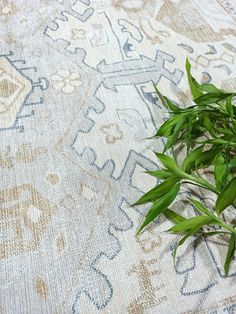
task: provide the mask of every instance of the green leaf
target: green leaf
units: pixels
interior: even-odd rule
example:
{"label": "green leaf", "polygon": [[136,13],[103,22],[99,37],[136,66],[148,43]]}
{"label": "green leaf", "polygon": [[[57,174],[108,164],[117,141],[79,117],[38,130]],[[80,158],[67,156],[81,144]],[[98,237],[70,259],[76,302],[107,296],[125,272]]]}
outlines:
{"label": "green leaf", "polygon": [[196,119],[193,124],[191,134],[192,132],[191,136],[193,143],[197,141],[195,140],[205,134],[206,129],[205,131],[205,127],[203,127],[201,122],[199,118],[196,118]]}
{"label": "green leaf", "polygon": [[180,113],[178,112],[182,111],[179,107],[175,105],[172,101],[165,96],[163,96],[163,97],[165,101],[165,102],[170,110],[174,113]]}
{"label": "green leaf", "polygon": [[234,177],[227,185],[220,194],[217,199],[215,207],[218,214],[219,214],[226,208],[231,205],[232,205],[236,198],[236,177]]}
{"label": "green leaf", "polygon": [[236,157],[234,157],[229,163],[229,168],[236,168]]}
{"label": "green leaf", "polygon": [[188,116],[188,122],[186,127],[186,131],[184,133],[183,131],[184,135],[185,136],[183,136],[186,142],[187,146],[187,152],[188,154],[191,146],[192,138],[192,132],[194,123],[196,120],[196,114],[191,114],[189,115]]}
{"label": "green leaf", "polygon": [[187,172],[188,173],[190,172],[192,168],[194,168],[196,160],[201,156],[204,146],[205,145],[202,145],[200,146],[189,153],[184,160],[182,166],[183,171]]}
{"label": "green leaf", "polygon": [[228,93],[223,90],[218,88],[214,85],[210,83],[206,83],[200,84],[196,83],[198,84],[198,88],[203,91],[210,93]]}
{"label": "green leaf", "polygon": [[188,80],[190,88],[193,98],[194,99],[198,98],[203,94],[196,85],[195,83],[196,81],[192,75],[191,74],[191,65],[187,57],[186,62],[186,64],[185,64]]}
{"label": "green leaf", "polygon": [[203,95],[198,98],[194,99],[194,102],[198,104],[199,105],[207,105],[216,103],[226,98],[232,94],[218,93],[208,93]]}
{"label": "green leaf", "polygon": [[209,144],[224,145],[228,145],[232,142],[226,140],[222,138],[214,138],[216,139],[212,139],[205,142]]}
{"label": "green leaf", "polygon": [[220,152],[222,148],[218,147],[218,148],[215,147],[214,149],[214,147],[210,149],[206,151],[205,151],[200,155],[196,158],[195,163],[194,169],[204,168],[212,165],[216,155]]}
{"label": "green leaf", "polygon": [[191,199],[190,197],[190,201],[194,204],[195,207],[199,212],[204,214],[208,216],[211,216],[211,212],[198,201],[194,199]]}
{"label": "green leaf", "polygon": [[194,228],[199,228],[207,224],[214,222],[214,221],[211,217],[203,216],[196,216],[198,217],[194,217],[181,222],[177,224],[168,230],[175,233],[184,232],[188,231]]}
{"label": "green leaf", "polygon": [[163,153],[171,147],[173,147],[176,143],[178,139],[180,132],[183,127],[183,126],[185,123],[185,118],[182,119],[176,124],[174,129],[173,134],[171,137],[169,137],[167,142],[164,148]]}
{"label": "green leaf", "polygon": [[161,136],[166,137],[170,136],[173,131],[174,128],[179,121],[181,121],[185,114],[176,114],[178,115],[174,115],[168,119],[168,120],[164,122],[158,130],[154,137],[159,137]]}
{"label": "green leaf", "polygon": [[173,132],[173,144],[171,145],[175,145],[179,137],[180,132],[183,128],[186,122],[186,116],[184,116],[176,125]]}
{"label": "green leaf", "polygon": [[156,218],[167,209],[167,208],[175,199],[178,193],[180,188],[180,184],[178,183],[176,183],[169,192],[165,194],[160,198],[156,201],[155,201],[150,209],[147,214],[143,223],[139,229],[137,233],[138,234],[148,225]]}
{"label": "green leaf", "polygon": [[232,100],[233,96],[231,96],[227,98],[226,101],[226,108],[231,117],[235,116],[234,115],[234,108],[232,104]]}
{"label": "green leaf", "polygon": [[166,107],[168,110],[168,106],[163,96],[159,90],[158,89],[154,82],[152,82],[156,93],[157,93],[158,96],[161,101],[161,102],[165,108]]}
{"label": "green leaf", "polygon": [[135,206],[144,204],[149,202],[153,202],[155,201],[163,195],[170,191],[171,188],[180,180],[177,178],[172,176],[172,177],[167,178],[166,180],[155,187],[142,196],[140,199],[130,206]]}
{"label": "green leaf", "polygon": [[231,236],[229,240],[228,247],[227,255],[226,258],[224,266],[225,275],[228,276],[229,269],[230,265],[234,258],[235,246],[236,242],[236,238],[234,234],[231,234]]}
{"label": "green leaf", "polygon": [[144,172],[158,179],[166,179],[170,177],[171,175],[172,177],[172,175],[169,171],[164,169],[164,170],[148,171],[146,171]]}
{"label": "green leaf", "polygon": [[216,156],[214,163],[215,163],[214,172],[215,182],[216,188],[220,190],[223,188],[224,184],[224,177],[226,173],[227,169],[228,168],[224,157],[222,153],[220,153],[220,154]]}
{"label": "green leaf", "polygon": [[212,119],[211,119],[206,115],[204,115],[203,118],[203,125],[212,137],[215,137],[214,126]]}
{"label": "green leaf", "polygon": [[187,239],[191,236],[198,232],[200,228],[198,227],[196,227],[192,229],[178,242],[178,243],[175,248],[173,255],[174,260],[175,260],[176,255],[178,247],[184,244]]}
{"label": "green leaf", "polygon": [[161,162],[165,168],[166,168],[171,172],[176,175],[181,177],[183,174],[182,170],[181,169],[178,165],[175,160],[168,156],[164,154],[159,153],[155,153],[157,157]]}
{"label": "green leaf", "polygon": [[217,130],[218,132],[223,134],[226,135],[232,136],[233,134],[232,130],[230,130],[222,128],[217,128]]}
{"label": "green leaf", "polygon": [[187,219],[173,211],[168,208],[167,208],[164,213],[165,217],[175,224],[183,221]]}

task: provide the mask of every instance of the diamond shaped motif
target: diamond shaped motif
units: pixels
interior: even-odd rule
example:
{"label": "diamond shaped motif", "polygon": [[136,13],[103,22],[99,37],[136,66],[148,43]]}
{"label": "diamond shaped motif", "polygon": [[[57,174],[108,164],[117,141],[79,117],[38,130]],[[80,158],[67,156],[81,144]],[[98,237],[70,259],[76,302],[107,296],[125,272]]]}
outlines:
{"label": "diamond shaped motif", "polygon": [[4,79],[1,81],[0,82],[0,97],[4,97],[5,98],[10,97],[10,95],[11,95],[16,91],[17,87],[17,86],[8,80]]}
{"label": "diamond shaped motif", "polygon": [[4,57],[0,57],[0,127],[1,129],[13,127],[19,113],[23,104],[24,104],[25,100],[32,89],[31,82],[25,77]]}

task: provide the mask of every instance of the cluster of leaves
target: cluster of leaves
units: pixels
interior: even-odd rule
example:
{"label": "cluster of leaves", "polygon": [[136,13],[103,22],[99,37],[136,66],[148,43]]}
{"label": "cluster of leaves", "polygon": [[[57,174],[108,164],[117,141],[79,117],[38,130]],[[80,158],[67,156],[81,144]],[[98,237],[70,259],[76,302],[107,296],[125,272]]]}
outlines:
{"label": "cluster of leaves", "polygon": [[[229,266],[233,260],[236,247],[236,231],[235,226],[226,222],[221,213],[230,206],[236,207],[236,107],[233,103],[233,98],[236,93],[223,91],[212,84],[205,83],[201,84],[197,82],[191,74],[191,65],[186,59],[186,69],[194,105],[186,108],[181,108],[175,103],[160,93],[158,89],[154,86],[157,94],[162,103],[169,111],[170,117],[158,130],[154,138],[162,137],[166,139],[164,148],[162,153],[154,153],[164,167],[155,171],[149,171],[148,174],[158,179],[159,184],[146,193],[133,205],[152,204],[138,232],[139,233],[156,218],[162,214],[175,224],[169,231],[173,233],[184,235],[179,242],[176,249],[186,241],[192,235],[211,236],[222,234],[228,238],[228,249],[224,267],[225,272],[228,276]],[[176,198],[180,190],[181,185],[186,183],[196,185],[215,194],[217,199],[212,209],[206,208],[202,203],[195,199],[188,199],[200,214],[192,218],[185,218],[169,208]],[[185,147],[185,156],[180,163],[177,147]],[[210,225],[216,227],[213,232],[205,232],[203,227]],[[211,180],[203,174],[206,169]]]}

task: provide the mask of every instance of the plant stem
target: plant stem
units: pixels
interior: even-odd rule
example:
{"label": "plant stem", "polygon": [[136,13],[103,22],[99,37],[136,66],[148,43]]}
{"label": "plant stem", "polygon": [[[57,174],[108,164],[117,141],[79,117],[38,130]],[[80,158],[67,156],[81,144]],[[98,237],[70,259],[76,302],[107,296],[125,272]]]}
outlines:
{"label": "plant stem", "polygon": [[221,219],[215,216],[216,221],[218,222],[220,226],[221,226],[225,229],[229,230],[230,232],[235,234],[236,236],[236,229],[235,229],[231,226],[222,221]]}
{"label": "plant stem", "polygon": [[[184,178],[186,179],[194,182],[198,184],[197,185],[211,191],[216,194],[219,195],[220,193],[221,192],[212,185],[205,180],[205,179],[194,176],[193,176],[186,174],[185,174]],[[190,183],[192,183],[191,181]]]}

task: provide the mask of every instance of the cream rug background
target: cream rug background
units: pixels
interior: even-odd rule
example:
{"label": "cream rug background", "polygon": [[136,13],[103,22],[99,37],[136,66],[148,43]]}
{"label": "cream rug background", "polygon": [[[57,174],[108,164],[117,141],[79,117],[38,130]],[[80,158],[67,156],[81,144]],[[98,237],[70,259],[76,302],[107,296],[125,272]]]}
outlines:
{"label": "cream rug background", "polygon": [[[174,266],[171,253],[177,237],[160,232],[168,227],[168,222],[161,220],[137,239],[135,232],[147,208],[131,208],[127,207],[154,184],[142,171],[157,167],[152,149],[161,149],[162,142],[145,141],[144,137],[151,136],[168,115],[155,95],[151,81],[155,81],[162,93],[179,102],[190,105],[189,91],[183,71],[186,55],[191,60],[195,77],[202,81],[211,81],[223,87],[236,90],[236,1],[174,0],[157,1],[153,0],[40,0],[0,0],[0,7],[0,186],[0,313],[128,313],[132,314],[151,313],[236,313],[236,263],[232,266],[229,278],[223,278],[223,264],[226,247],[218,238],[198,244],[192,241],[180,250]],[[185,210],[191,216],[192,207]]]}

